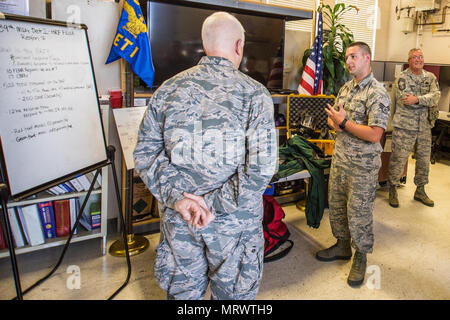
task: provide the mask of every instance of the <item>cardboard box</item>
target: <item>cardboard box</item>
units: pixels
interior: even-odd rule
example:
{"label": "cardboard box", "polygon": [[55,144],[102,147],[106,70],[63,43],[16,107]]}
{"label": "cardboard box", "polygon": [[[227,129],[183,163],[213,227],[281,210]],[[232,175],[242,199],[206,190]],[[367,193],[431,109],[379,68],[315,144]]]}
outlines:
{"label": "cardboard box", "polygon": [[159,217],[159,214],[157,205],[157,201],[150,192],[147,187],[143,182],[140,177],[135,174],[133,178],[133,191],[132,220],[137,221]]}

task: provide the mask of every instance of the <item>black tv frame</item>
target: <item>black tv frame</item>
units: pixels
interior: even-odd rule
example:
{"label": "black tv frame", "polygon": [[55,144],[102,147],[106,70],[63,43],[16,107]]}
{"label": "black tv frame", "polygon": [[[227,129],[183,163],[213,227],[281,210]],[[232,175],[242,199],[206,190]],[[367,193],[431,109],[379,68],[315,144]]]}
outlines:
{"label": "black tv frame", "polygon": [[[148,0],[140,2],[141,9],[145,19],[149,25],[149,14],[150,7],[147,3],[154,2],[179,5],[189,7],[200,8],[205,9],[226,11],[232,13],[282,19],[284,20],[283,29],[283,38],[281,39],[283,43],[281,55],[284,61],[284,48],[285,26],[285,22],[295,20],[312,19],[313,15],[313,11],[309,10],[293,9],[281,6],[276,6],[251,2],[231,0]],[[151,89],[146,86],[139,78],[135,77],[135,89],[140,93],[150,92],[151,93],[157,89],[157,86]]]}

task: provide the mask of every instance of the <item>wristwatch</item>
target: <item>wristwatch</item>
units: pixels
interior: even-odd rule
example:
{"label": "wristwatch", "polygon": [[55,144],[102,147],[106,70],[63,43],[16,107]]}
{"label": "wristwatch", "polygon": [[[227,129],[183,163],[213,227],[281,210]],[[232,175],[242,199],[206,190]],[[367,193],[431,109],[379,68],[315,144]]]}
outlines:
{"label": "wristwatch", "polygon": [[343,130],[345,130],[345,127],[347,120],[345,117],[344,120],[339,124],[339,128]]}

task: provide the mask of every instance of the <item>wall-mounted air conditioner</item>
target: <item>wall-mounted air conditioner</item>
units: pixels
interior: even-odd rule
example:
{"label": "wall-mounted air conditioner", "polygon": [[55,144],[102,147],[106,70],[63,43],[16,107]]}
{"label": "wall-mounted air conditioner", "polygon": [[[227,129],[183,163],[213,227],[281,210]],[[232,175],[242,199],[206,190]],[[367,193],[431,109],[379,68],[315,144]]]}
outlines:
{"label": "wall-mounted air conditioner", "polygon": [[438,10],[440,9],[441,1],[442,0],[415,0],[414,6],[416,11],[429,11]]}

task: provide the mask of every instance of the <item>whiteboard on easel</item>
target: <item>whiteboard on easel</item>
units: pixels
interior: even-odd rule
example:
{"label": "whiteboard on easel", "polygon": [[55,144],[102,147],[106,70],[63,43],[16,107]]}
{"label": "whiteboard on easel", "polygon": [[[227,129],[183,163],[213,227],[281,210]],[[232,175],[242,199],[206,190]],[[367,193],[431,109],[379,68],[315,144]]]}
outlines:
{"label": "whiteboard on easel", "polygon": [[25,17],[5,14],[5,19],[0,20],[0,140],[12,196],[29,192],[55,182],[63,177],[67,177],[107,161],[106,146],[101,119],[94,74],[89,47],[86,27],[79,25],[69,26],[64,22]]}
{"label": "whiteboard on easel", "polygon": [[133,156],[133,152],[135,148],[137,141],[138,135],[138,131],[145,112],[148,107],[134,107],[130,108],[125,108],[113,109],[113,112],[115,120],[121,146],[126,165],[127,170],[134,169],[135,167]]}

